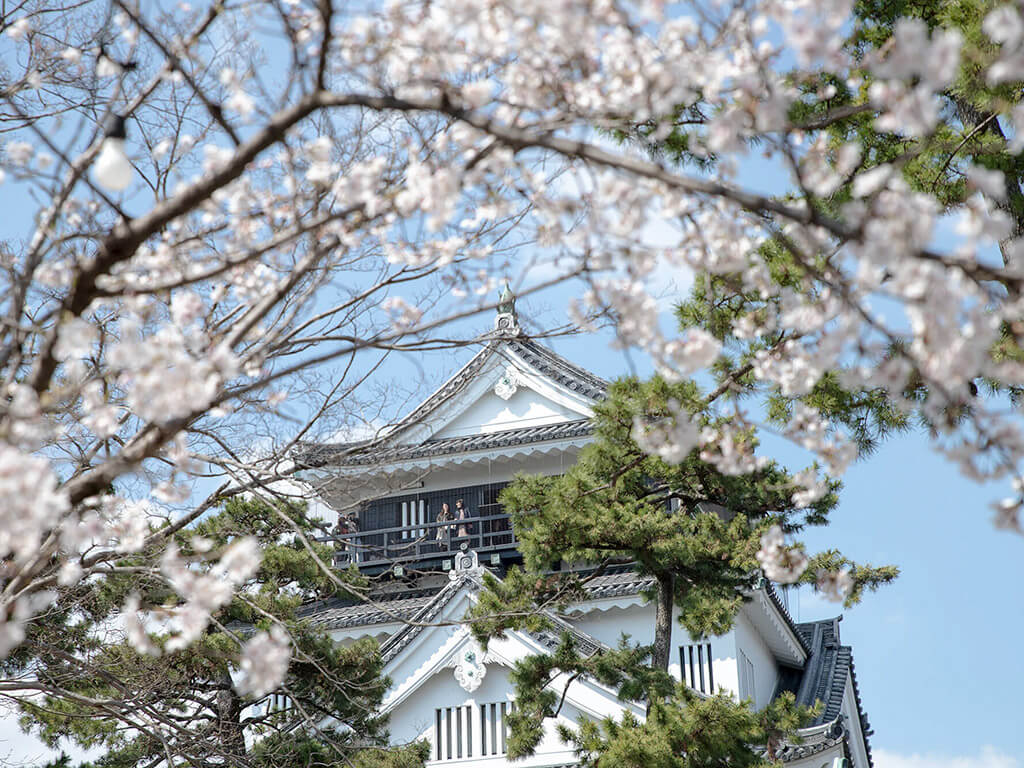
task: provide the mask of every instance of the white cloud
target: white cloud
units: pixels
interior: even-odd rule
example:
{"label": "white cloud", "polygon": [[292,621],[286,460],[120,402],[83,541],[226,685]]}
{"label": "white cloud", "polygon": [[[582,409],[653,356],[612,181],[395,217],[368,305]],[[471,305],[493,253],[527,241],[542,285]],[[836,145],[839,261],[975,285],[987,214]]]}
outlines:
{"label": "white cloud", "polygon": [[908,755],[882,749],[873,749],[873,755],[875,768],[1022,768],[1022,763],[1018,758],[1005,753],[990,745],[984,745],[976,755],[968,756],[943,755],[934,753],[924,754],[916,753]]}

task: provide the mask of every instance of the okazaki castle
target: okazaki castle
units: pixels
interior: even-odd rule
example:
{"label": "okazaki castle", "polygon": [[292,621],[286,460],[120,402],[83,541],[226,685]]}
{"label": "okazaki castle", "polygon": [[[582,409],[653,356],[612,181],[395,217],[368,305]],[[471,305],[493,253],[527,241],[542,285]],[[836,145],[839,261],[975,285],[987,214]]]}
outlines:
{"label": "okazaki castle", "polygon": [[[553,649],[563,631],[570,632],[584,653],[616,645],[623,632],[639,643],[653,640],[654,607],[643,598],[646,581],[630,571],[607,573],[589,582],[587,598],[567,614],[551,617],[559,633],[509,632],[482,652],[460,620],[474,601],[486,570],[499,577],[520,558],[508,514],[498,504],[499,493],[516,473],[558,474],[571,465],[592,434],[588,422],[592,406],[604,396],[607,383],[527,337],[520,328],[508,291],[484,347],[433,394],[379,438],[356,443],[311,445],[302,447],[303,480],[334,510],[356,510],[357,527],[341,527],[336,537],[336,564],[381,577],[370,602],[319,605],[310,618],[343,644],[368,635],[378,639],[392,685],[383,705],[395,744],[424,739],[431,743],[431,766],[489,768],[507,765],[505,716],[515,705],[509,671],[517,660]],[[731,632],[696,643],[674,622],[671,673],[701,694],[724,690],[761,708],[783,691],[794,691],[799,704],[824,703],[819,718],[784,749],[783,759],[795,768],[870,768],[869,725],[861,707],[850,647],[840,644],[840,618],[795,624],[772,586],[765,581],[743,606]],[[557,722],[572,726],[580,718],[645,712],[592,679],[571,682]],[[514,764],[534,768],[574,765],[574,754],[556,735],[553,719],[535,755]],[[437,522],[445,504],[453,518]]]}

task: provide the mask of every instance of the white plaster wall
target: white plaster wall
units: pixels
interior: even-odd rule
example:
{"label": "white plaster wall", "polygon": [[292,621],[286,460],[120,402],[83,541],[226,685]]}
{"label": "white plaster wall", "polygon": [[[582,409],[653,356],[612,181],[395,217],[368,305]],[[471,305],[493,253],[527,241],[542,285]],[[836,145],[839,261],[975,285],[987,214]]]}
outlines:
{"label": "white plaster wall", "polygon": [[[617,605],[612,601],[608,601],[606,610],[591,610],[584,615],[571,617],[572,622],[577,628],[609,646],[616,647],[623,632],[629,635],[633,643],[651,643],[653,639],[654,605],[642,603],[642,598],[638,596],[619,600]],[[736,659],[736,637],[734,631],[705,641],[712,643],[712,669],[716,692],[722,688],[738,698],[738,677]],[[678,624],[679,611],[675,611],[670,649],[669,673],[678,680],[680,676],[679,647],[693,643],[686,630]]]}
{"label": "white plaster wall", "polygon": [[855,768],[866,768],[869,764],[864,742],[865,738],[861,727],[852,680],[852,676],[848,676],[844,692],[843,704],[841,710],[849,735],[848,739],[851,745],[851,751]]}
{"label": "white plaster wall", "polygon": [[[734,632],[730,632],[724,635],[713,637],[704,642],[710,642],[712,647],[713,663],[712,670],[714,679],[715,693],[722,689],[738,699],[738,681],[736,657],[735,651],[736,645]],[[669,672],[678,678],[681,671],[679,660],[678,646],[692,642],[686,632],[680,628],[678,641],[673,648],[673,659]]]}
{"label": "white plaster wall", "polygon": [[816,755],[809,757],[785,763],[786,768],[832,768],[835,758],[843,757],[843,753],[842,742]]}
{"label": "white plaster wall", "polygon": [[548,425],[583,418],[584,414],[579,413],[539,395],[530,389],[522,386],[506,401],[491,392],[483,396],[432,436],[438,438],[483,434],[509,429]]}
{"label": "white plaster wall", "polygon": [[652,605],[635,604],[627,607],[610,607],[606,611],[593,610],[581,616],[571,618],[573,625],[583,632],[611,647],[616,647],[623,633],[629,634],[632,643],[649,643],[653,641],[653,622],[654,610]]}
{"label": "white plaster wall", "polygon": [[[487,672],[479,688],[472,693],[468,693],[459,686],[455,679],[451,668],[442,669],[393,710],[389,719],[392,743],[405,743],[419,739],[434,740],[435,709],[470,705],[473,716],[472,737],[473,758],[434,760],[433,742],[430,763],[437,766],[462,766],[476,768],[489,768],[496,765],[508,766],[505,756],[481,756],[480,751],[480,734],[479,705],[512,700],[512,686],[505,666],[491,663],[487,665]],[[549,720],[545,735],[534,756],[516,764],[526,767],[574,762],[571,753],[554,732],[555,722]],[[558,719],[561,724],[572,725],[580,714],[572,705],[565,706]]]}
{"label": "white plaster wall", "polygon": [[774,692],[778,681],[778,666],[768,647],[746,616],[740,613],[737,617],[734,627],[737,651],[742,650],[754,667],[755,690],[753,700],[755,708],[760,709],[769,703]]}

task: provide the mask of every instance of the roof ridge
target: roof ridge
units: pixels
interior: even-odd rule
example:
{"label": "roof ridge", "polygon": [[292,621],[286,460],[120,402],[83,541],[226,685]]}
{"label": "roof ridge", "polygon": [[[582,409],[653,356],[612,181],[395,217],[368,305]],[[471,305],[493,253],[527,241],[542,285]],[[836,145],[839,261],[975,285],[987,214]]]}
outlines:
{"label": "roof ridge", "polygon": [[[410,412],[397,421],[387,432],[370,439],[341,443],[324,443],[302,442],[295,448],[297,462],[310,466],[321,466],[329,460],[356,465],[363,465],[380,461],[381,457],[371,460],[359,459],[374,452],[417,452],[432,443],[450,445],[464,437],[428,439],[419,443],[406,445],[393,443],[396,438],[424,419],[445,402],[468,386],[473,377],[495,353],[501,355],[503,346],[526,364],[571,391],[593,400],[603,399],[607,394],[608,382],[527,336],[492,332],[478,338],[474,343],[486,341],[485,345]],[[519,432],[557,428],[570,434],[565,436],[579,436],[587,419],[576,419],[556,424],[522,427],[472,437],[492,442]],[[554,438],[537,437],[535,441]],[[409,458],[422,458],[416,454]]]}
{"label": "roof ridge", "polygon": [[585,381],[592,387],[601,390],[602,397],[610,384],[608,381],[585,369],[551,349],[541,344],[531,337],[521,336],[508,339],[509,346],[514,347],[518,345],[539,356],[545,358],[551,363],[561,367],[576,377]]}
{"label": "roof ridge", "polygon": [[462,577],[450,581],[430,600],[410,618],[405,620],[405,625],[380,645],[380,655],[383,663],[387,664],[405,648],[425,627],[425,622],[431,621],[458,593],[466,582]]}

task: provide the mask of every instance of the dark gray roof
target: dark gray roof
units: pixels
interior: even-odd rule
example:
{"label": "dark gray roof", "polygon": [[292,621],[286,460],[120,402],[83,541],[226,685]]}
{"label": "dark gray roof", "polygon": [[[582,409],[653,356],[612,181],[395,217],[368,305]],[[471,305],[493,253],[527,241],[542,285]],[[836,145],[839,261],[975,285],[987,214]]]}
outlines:
{"label": "dark gray roof", "polygon": [[437,591],[426,594],[389,600],[385,596],[352,605],[341,604],[335,605],[330,604],[317,606],[315,610],[309,613],[309,621],[315,627],[327,630],[388,623],[394,621],[404,621],[409,619],[432,600]]}
{"label": "dark gray roof", "polygon": [[589,599],[613,598],[638,594],[654,586],[654,581],[653,577],[645,577],[638,574],[633,570],[623,572],[607,574],[590,579],[585,586]]}
{"label": "dark gray roof", "polygon": [[[389,623],[393,621],[411,621],[417,613],[439,598],[441,592],[445,592],[445,596],[440,598],[441,604],[450,596],[446,591],[451,584],[447,584],[444,588],[387,594],[371,595],[368,601],[354,603],[341,599],[305,606],[301,613],[316,627],[329,630]],[[653,584],[653,580],[639,576],[633,572],[624,572],[604,575],[593,579],[585,585],[590,599],[626,596],[639,593]]]}
{"label": "dark gray roof", "polygon": [[334,466],[361,466],[426,458],[520,445],[567,439],[589,435],[592,430],[589,420],[583,419],[556,424],[505,430],[487,434],[431,439],[418,445],[376,446],[361,444],[330,444],[305,446],[301,462],[309,466],[320,466],[327,464]]}
{"label": "dark gray roof", "polygon": [[799,760],[819,754],[844,741],[846,735],[846,731],[841,721],[837,719],[824,727],[801,729],[799,743],[788,741],[776,746],[773,758],[788,762]]}
{"label": "dark gray roof", "polygon": [[872,732],[862,706],[854,669],[851,646],[840,645],[839,623],[842,616],[821,621],[796,624],[797,631],[811,651],[796,692],[797,704],[809,706],[818,701],[823,702],[823,710],[812,725],[819,725],[836,720],[840,716],[847,678],[852,682],[856,706],[870,766],[872,764],[869,737]]}
{"label": "dark gray roof", "polygon": [[444,607],[455,595],[463,585],[465,577],[451,581],[431,598],[408,619],[408,623],[383,643],[380,648],[382,661],[386,664],[393,659],[419,635],[428,623],[434,621]]}
{"label": "dark gray roof", "polygon": [[[391,662],[430,622],[434,622],[444,607],[467,581],[475,582],[477,586],[482,586],[480,579],[468,572],[451,581],[410,616],[408,623],[381,645],[381,656],[384,663]],[[605,646],[560,618],[548,613],[546,618],[553,624],[552,628],[539,631],[527,631],[530,635],[550,649],[556,648],[565,632],[570,634],[580,652],[588,656],[594,654]]]}
{"label": "dark gray roof", "polygon": [[[497,333],[486,336],[486,344],[477,354],[413,411],[403,418],[386,434],[374,439],[355,442],[330,444],[300,443],[294,451],[295,461],[306,466],[321,466],[328,463],[335,466],[363,466],[388,461],[397,461],[500,447],[511,445],[580,436],[590,433],[585,420],[468,437],[430,440],[418,445],[394,445],[394,438],[403,431],[425,419],[429,414],[470,384],[493,354],[504,355],[511,352],[542,374],[571,390],[593,400],[603,399],[607,392],[607,382],[523,335],[512,336]],[[553,434],[548,432],[556,427],[562,428],[567,434]]]}
{"label": "dark gray roof", "polygon": [[537,370],[568,388],[594,400],[602,399],[607,395],[608,382],[578,366],[554,352],[526,337],[521,336],[506,341],[508,348]]}

